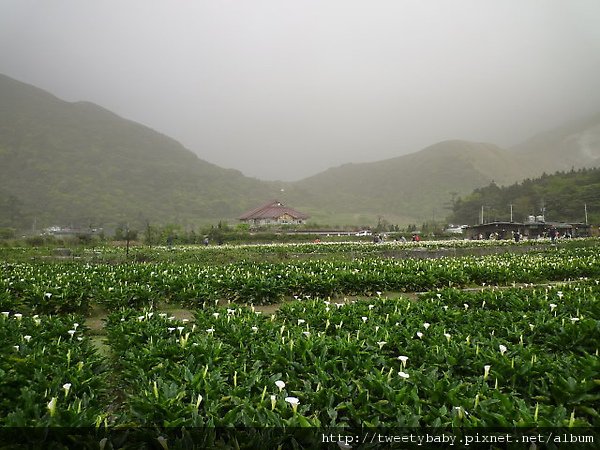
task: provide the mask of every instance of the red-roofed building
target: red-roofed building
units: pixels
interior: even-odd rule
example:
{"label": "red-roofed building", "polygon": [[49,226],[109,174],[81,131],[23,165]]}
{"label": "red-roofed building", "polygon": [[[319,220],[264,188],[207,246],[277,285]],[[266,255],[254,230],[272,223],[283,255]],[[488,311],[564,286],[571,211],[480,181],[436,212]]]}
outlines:
{"label": "red-roofed building", "polygon": [[285,206],[280,201],[274,200],[261,206],[245,213],[238,218],[239,220],[252,226],[302,224],[310,217],[306,214]]}

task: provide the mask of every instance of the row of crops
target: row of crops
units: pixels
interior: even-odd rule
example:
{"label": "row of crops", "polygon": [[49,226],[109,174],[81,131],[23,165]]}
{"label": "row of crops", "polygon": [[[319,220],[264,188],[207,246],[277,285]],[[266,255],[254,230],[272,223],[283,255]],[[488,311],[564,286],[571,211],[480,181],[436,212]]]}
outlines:
{"label": "row of crops", "polygon": [[[155,436],[146,448],[179,448],[190,442],[209,448],[220,446],[258,448],[313,448],[319,446],[312,433],[280,433],[308,426],[318,430],[409,429],[428,427],[455,432],[476,427],[517,427],[524,431],[558,427],[589,430],[600,425],[600,258],[596,246],[553,247],[550,251],[432,259],[375,258],[367,255],[277,262],[242,261],[229,264],[197,264],[177,262],[111,264],[83,262],[0,262],[0,430],[74,426],[81,430],[134,430],[151,427]],[[95,304],[107,312],[103,345],[87,326],[86,317]],[[98,434],[91,437],[90,448],[122,448],[129,437]],[[186,306],[194,312],[191,320],[177,319],[163,311],[168,303]],[[267,304],[287,300],[274,315],[263,314],[252,305]],[[214,430],[201,436],[161,434],[165,430]],[[27,431],[31,446],[39,447],[45,436]],[[249,430],[242,442],[230,428]],[[402,297],[401,292],[422,292],[417,299]],[[354,295],[369,296],[360,302],[346,299]],[[276,430],[267,439],[264,430]]]}
{"label": "row of crops", "polygon": [[486,284],[499,285],[572,279],[600,277],[600,258],[596,247],[587,247],[521,254],[508,253],[478,257],[423,259],[364,258],[356,259],[313,260],[275,263],[255,262],[241,262],[223,265],[203,265],[167,263],[94,264],[64,263],[0,263],[0,309],[20,309],[37,313],[86,313],[92,303],[101,304],[109,311],[125,307],[140,308],[166,302],[184,304],[192,308],[220,300],[245,303],[263,304],[279,302],[284,298],[329,297],[344,295],[373,295],[377,292],[425,291],[447,287],[463,287]]}
{"label": "row of crops", "polygon": [[[339,242],[252,244],[209,246],[188,245],[166,246],[148,246],[136,245],[129,248],[117,245],[73,246],[67,249],[58,249],[54,247],[0,247],[0,260],[26,261],[31,260],[66,259],[113,263],[129,261],[156,261],[201,264],[226,263],[259,258],[270,261],[278,261],[297,258],[355,257],[359,255],[377,257],[399,256],[404,257],[436,255],[436,253],[477,254],[496,251],[517,251],[521,252],[537,249],[551,248],[555,245],[548,239],[525,240],[518,243],[504,240],[487,240],[475,241],[454,239],[413,242],[387,241],[377,244],[369,242]],[[560,246],[577,247],[592,245],[590,239],[569,239],[560,242]]]}
{"label": "row of crops", "polygon": [[[431,249],[447,249],[503,247],[532,247],[541,246],[551,243],[550,239],[525,240],[515,243],[509,240],[468,240],[452,239],[450,240],[437,240],[413,242],[407,242],[392,240],[381,242],[375,246],[371,241],[355,242],[284,243],[262,244],[245,244],[210,246],[186,245],[143,247],[132,247],[129,252],[157,258],[168,256],[174,252],[193,255],[230,253],[237,257],[254,257],[258,255],[265,256],[271,254],[311,254],[342,253],[371,253],[376,254],[392,250]],[[103,246],[85,249],[84,253],[90,256],[105,257],[122,255],[126,251],[124,247],[112,246]],[[573,239],[565,242],[571,242],[574,246],[585,245],[586,239]]]}
{"label": "row of crops", "polygon": [[219,308],[208,306],[196,311],[194,321],[179,320],[159,311],[127,309],[109,314],[107,321],[109,356],[100,356],[90,343],[83,317],[72,316],[23,315],[9,311],[0,314],[0,426],[46,426],[277,427],[406,427],[425,426],[455,429],[463,427],[557,427],[600,426],[600,323],[599,286],[597,282],[583,281],[558,286],[482,290],[466,292],[451,288],[423,294],[417,302],[400,297],[376,297],[364,301],[341,303],[320,299],[297,300],[286,304],[272,317],[246,307]]}
{"label": "row of crops", "polygon": [[467,293],[451,289],[423,297],[420,302],[383,298],[349,304],[333,303],[319,299],[287,304],[272,318],[246,308],[206,309],[197,312],[194,324],[179,322],[163,315],[133,311],[111,314],[108,324],[109,340],[117,355],[126,381],[123,389],[132,400],[121,413],[135,423],[166,423],[173,426],[215,426],[231,424],[254,426],[310,425],[331,427],[348,426],[505,426],[600,425],[598,403],[600,399],[598,341],[593,338],[599,331],[597,296],[600,290],[595,283],[557,289],[520,289]]}
{"label": "row of crops", "polygon": [[85,318],[78,316],[66,315],[61,317],[40,315],[29,316],[4,310],[0,316],[0,425],[17,427],[36,426],[89,426],[101,418],[106,405],[105,395],[107,368],[104,360],[99,356],[86,335]]}

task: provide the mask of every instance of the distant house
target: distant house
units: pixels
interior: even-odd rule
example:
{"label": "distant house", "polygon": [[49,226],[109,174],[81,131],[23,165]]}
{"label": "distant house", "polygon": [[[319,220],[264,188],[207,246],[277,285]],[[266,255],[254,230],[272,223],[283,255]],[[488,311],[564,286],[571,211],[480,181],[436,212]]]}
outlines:
{"label": "distant house", "polygon": [[245,213],[238,218],[241,222],[246,223],[252,226],[277,225],[302,224],[310,217],[306,214],[298,211],[292,208],[287,207],[280,202],[275,200],[261,206]]}

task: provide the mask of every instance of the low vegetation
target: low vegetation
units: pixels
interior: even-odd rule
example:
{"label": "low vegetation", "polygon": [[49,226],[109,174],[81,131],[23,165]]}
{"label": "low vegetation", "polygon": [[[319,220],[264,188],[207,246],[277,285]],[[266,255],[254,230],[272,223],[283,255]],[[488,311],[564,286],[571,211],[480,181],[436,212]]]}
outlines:
{"label": "low vegetation", "polygon": [[[598,336],[600,321],[600,263],[597,240],[589,239],[564,248],[535,249],[520,253],[427,259],[376,257],[368,252],[383,245],[347,244],[278,246],[297,255],[321,249],[332,252],[332,258],[267,263],[244,260],[227,264],[194,264],[176,261],[111,264],[100,262],[5,262],[0,265],[0,426],[29,426],[94,427],[96,431],[150,427],[152,439],[171,439],[171,446],[182,448],[194,429],[214,430],[201,436],[205,445],[234,445],[239,437],[226,428],[243,430],[245,445],[314,447],[314,434],[294,431],[299,428],[360,430],[383,428],[428,427],[460,433],[473,427],[531,430],[546,427],[600,427]],[[106,312],[102,352],[86,323],[86,316],[99,308]],[[254,256],[255,261],[274,250],[270,247],[253,246],[224,249]],[[168,305],[187,306],[191,314],[185,318],[171,313]],[[285,300],[271,316],[258,305]],[[177,248],[180,255],[212,250],[202,247]],[[256,430],[272,427],[290,432],[268,436]],[[117,437],[107,435],[112,445],[120,445]],[[421,291],[419,295],[403,295],[400,291]],[[523,248],[505,243],[507,250]]]}

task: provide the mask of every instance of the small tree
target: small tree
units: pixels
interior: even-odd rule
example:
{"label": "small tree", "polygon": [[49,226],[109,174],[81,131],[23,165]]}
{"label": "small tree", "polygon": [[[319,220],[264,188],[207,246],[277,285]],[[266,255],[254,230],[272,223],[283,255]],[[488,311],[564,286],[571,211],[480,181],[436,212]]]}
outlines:
{"label": "small tree", "polygon": [[145,243],[151,247],[156,244],[158,240],[159,230],[158,230],[149,223],[151,222],[146,222],[146,227],[144,231],[144,237]]}
{"label": "small tree", "polygon": [[129,256],[130,241],[138,239],[137,238],[138,233],[137,230],[130,230],[128,227],[125,232],[126,248],[126,255]]}

